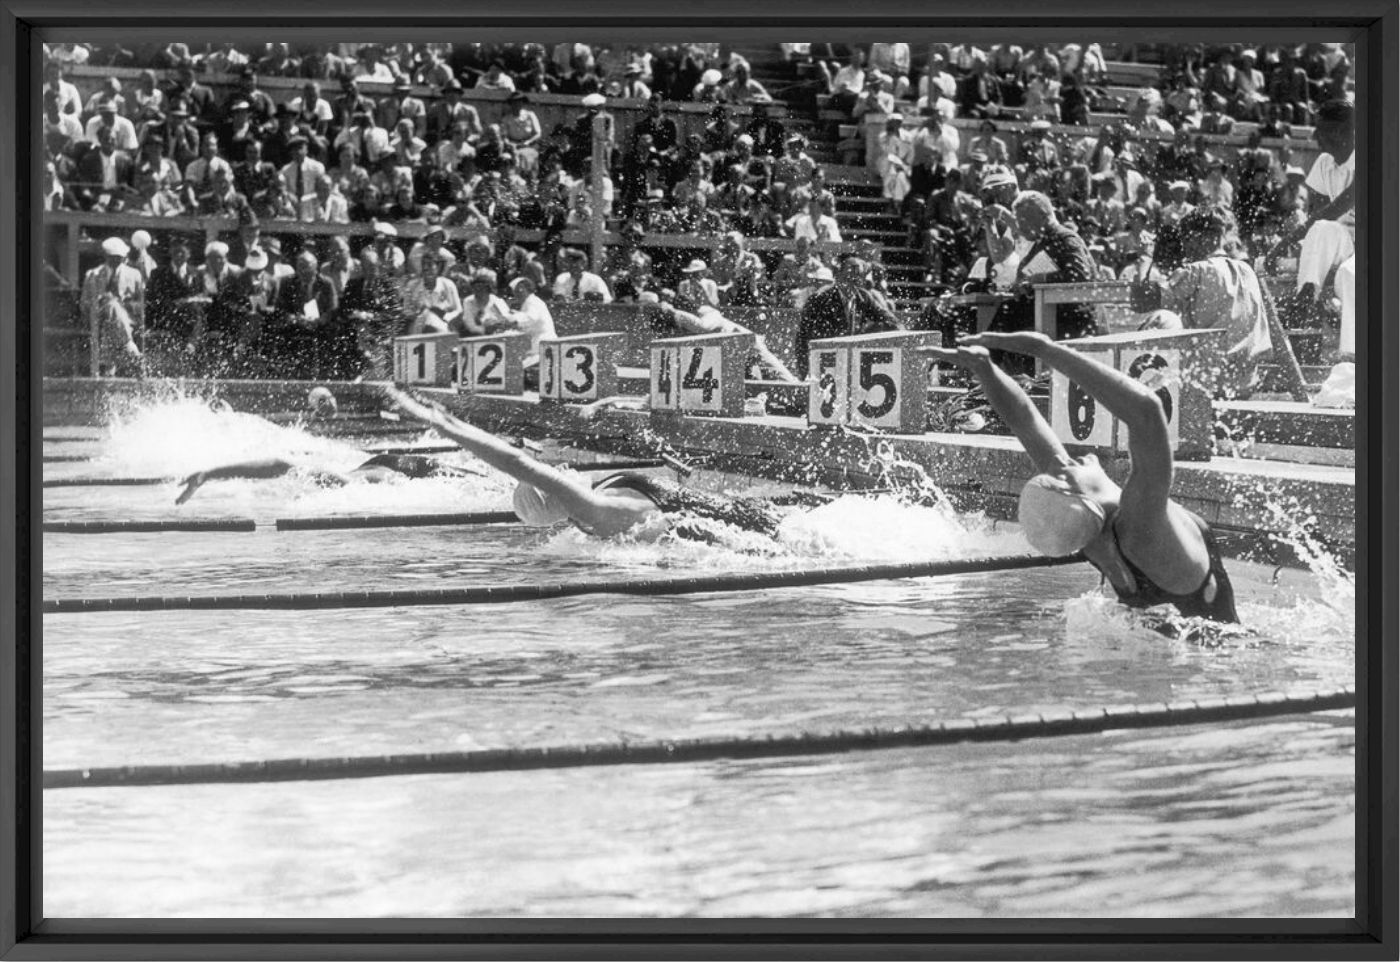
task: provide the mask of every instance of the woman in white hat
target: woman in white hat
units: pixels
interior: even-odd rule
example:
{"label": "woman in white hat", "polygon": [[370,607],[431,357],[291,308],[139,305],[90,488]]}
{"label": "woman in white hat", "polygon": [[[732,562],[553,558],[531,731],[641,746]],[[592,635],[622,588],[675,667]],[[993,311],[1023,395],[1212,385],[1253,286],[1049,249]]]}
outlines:
{"label": "woman in white hat", "polygon": [[102,242],[103,264],[93,268],[85,275],[80,298],[81,307],[96,341],[100,375],[139,374],[143,354],[136,341],[145,300],[145,284],[140,272],[126,262],[131,247],[119,237],[112,236]]}
{"label": "woman in white hat", "polygon": [[[1223,623],[1238,623],[1232,586],[1209,524],[1169,498],[1174,466],[1165,417],[1159,397],[1141,382],[1055,342],[1039,332],[984,333],[961,338],[957,349],[935,349],[930,353],[973,373],[993,408],[1020,441],[1039,473],[1022,488],[1018,517],[1028,541],[1039,551],[1052,557],[1080,553],[1102,573],[1124,605],[1141,609],[1170,604],[1183,616]],[[1031,355],[1062,374],[1128,427],[1131,469],[1121,485],[1106,472],[1094,455],[1072,458],[1023,390],[992,362],[988,349]]]}
{"label": "woman in white hat", "polygon": [[719,298],[717,285],[708,275],[708,266],[705,261],[697,258],[689,262],[681,271],[682,277],[676,288],[675,299],[677,303],[683,310],[696,311],[702,307],[714,308],[718,306]]}

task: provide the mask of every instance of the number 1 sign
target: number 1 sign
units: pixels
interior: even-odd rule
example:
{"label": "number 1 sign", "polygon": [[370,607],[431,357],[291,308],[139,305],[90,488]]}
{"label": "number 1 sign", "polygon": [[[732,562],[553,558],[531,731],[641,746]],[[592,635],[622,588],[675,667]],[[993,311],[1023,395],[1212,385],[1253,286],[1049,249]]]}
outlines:
{"label": "number 1 sign", "polygon": [[540,383],[539,396],[541,402],[586,403],[615,395],[617,390],[616,364],[611,355],[625,339],[625,335],[614,333],[594,333],[540,341]]}
{"label": "number 1 sign", "polygon": [[664,339],[651,342],[651,410],[731,417],[742,417],[745,397],[745,365],[754,344],[753,334],[716,334]]}
{"label": "number 1 sign", "polygon": [[456,370],[454,351],[459,337],[455,333],[404,336],[394,339],[394,362],[393,375],[395,383],[416,386],[431,386],[446,387],[452,383]]}

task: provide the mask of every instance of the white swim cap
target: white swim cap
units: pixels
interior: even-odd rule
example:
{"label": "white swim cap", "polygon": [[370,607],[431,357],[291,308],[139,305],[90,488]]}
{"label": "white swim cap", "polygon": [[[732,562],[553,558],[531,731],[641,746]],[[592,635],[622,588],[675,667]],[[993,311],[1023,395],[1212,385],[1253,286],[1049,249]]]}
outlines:
{"label": "white swim cap", "polygon": [[1068,489],[1065,483],[1047,474],[1034,476],[1025,486],[1020,496],[1018,518],[1028,542],[1040,553],[1054,557],[1070,555],[1084,548],[1102,531],[1106,518],[1105,510],[1096,501]]}
{"label": "white swim cap", "polygon": [[531,485],[522,482],[517,485],[513,495],[513,509],[523,523],[533,527],[547,527],[569,519],[569,513],[552,499]]}
{"label": "white swim cap", "polygon": [[307,405],[314,415],[321,417],[332,417],[338,413],[338,402],[330,390],[323,386],[317,386],[310,391],[307,398]]}

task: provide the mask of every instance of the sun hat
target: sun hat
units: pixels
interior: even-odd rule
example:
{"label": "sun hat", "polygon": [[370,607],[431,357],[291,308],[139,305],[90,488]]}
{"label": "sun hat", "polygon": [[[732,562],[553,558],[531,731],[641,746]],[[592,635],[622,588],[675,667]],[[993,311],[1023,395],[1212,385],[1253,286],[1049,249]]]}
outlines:
{"label": "sun hat", "polygon": [[513,494],[512,502],[514,511],[525,525],[535,527],[547,527],[569,519],[569,513],[552,499],[533,486],[522,482],[518,484]]}
{"label": "sun hat", "polygon": [[1020,495],[1018,517],[1027,541],[1040,553],[1053,557],[1070,555],[1086,547],[1102,530],[1107,517],[1101,505],[1086,496],[1070,490],[1064,482],[1047,474],[1039,474],[1028,481]]}
{"label": "sun hat", "polygon": [[605,96],[599,93],[592,93],[583,97],[581,102],[584,107],[590,108],[603,106],[606,102]]}
{"label": "sun hat", "polygon": [[701,79],[701,84],[705,86],[715,86],[719,84],[722,78],[722,74],[719,70],[711,68],[703,72]]}
{"label": "sun hat", "polygon": [[834,275],[829,267],[823,265],[809,271],[805,276],[809,279],[819,281],[834,282]]}
{"label": "sun hat", "polygon": [[131,235],[130,242],[130,246],[139,251],[143,251],[150,247],[152,240],[150,233],[142,229],[138,229]]}
{"label": "sun hat", "polygon": [[706,262],[698,258],[693,260],[682,269],[682,273],[697,273],[702,272],[708,269]]}
{"label": "sun hat", "polygon": [[1017,187],[1018,183],[1014,173],[1008,168],[998,166],[987,169],[982,176],[981,185],[982,189],[1006,186]]}
{"label": "sun hat", "polygon": [[104,254],[110,256],[118,256],[125,257],[129,252],[129,247],[125,241],[118,237],[109,237],[102,242],[102,249]]}
{"label": "sun hat", "polygon": [[206,256],[212,253],[216,253],[222,256],[227,256],[229,249],[227,244],[221,241],[214,241],[207,244],[205,248],[205,252]]}
{"label": "sun hat", "polygon": [[248,269],[254,271],[259,271],[263,269],[268,265],[269,261],[267,254],[260,248],[254,247],[247,255],[244,266]]}
{"label": "sun hat", "polygon": [[385,222],[374,222],[373,229],[374,233],[378,235],[392,237],[398,236],[397,228],[392,224]]}

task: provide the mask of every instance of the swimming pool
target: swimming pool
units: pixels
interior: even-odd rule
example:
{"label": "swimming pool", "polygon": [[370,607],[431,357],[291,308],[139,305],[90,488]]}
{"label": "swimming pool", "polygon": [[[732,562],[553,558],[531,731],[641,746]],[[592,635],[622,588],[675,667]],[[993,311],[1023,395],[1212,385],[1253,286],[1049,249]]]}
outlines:
{"label": "swimming pool", "polygon": [[[820,756],[315,782],[46,790],[44,911],[47,916],[578,916],[692,915],[1045,916],[1351,916],[1354,911],[1354,715],[1334,712],[1253,722]],[[1351,578],[1320,559],[1305,573],[1232,563],[1245,617],[1260,635],[1209,646],[1163,640],[1097,593],[1098,576],[1086,567],[643,599],[609,595],[491,606],[51,615],[44,622],[45,769],[426,752],[819,732],[1351,685],[1354,673]],[[1024,553],[1015,527],[885,499],[846,498],[788,520],[779,550],[590,542],[575,531],[537,532],[516,525],[214,534],[45,535],[44,597],[417,587],[805,567]],[[493,476],[323,489],[300,479],[210,484],[180,510],[171,504],[178,487],[46,489],[44,519],[218,517],[454,512],[508,507],[510,482]],[[44,450],[98,455],[98,461],[46,464],[46,476],[178,474],[227,458],[297,451],[346,468],[361,457],[353,446],[185,402],[151,407],[98,442],[52,441]],[[732,477],[696,480],[732,488]]]}

